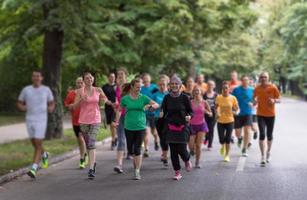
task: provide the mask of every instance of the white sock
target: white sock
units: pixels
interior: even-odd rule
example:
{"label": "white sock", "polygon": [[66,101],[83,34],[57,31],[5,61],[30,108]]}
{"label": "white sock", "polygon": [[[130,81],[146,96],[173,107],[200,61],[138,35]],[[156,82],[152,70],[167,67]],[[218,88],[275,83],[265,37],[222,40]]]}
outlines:
{"label": "white sock", "polygon": [[46,158],[47,157],[48,157],[47,151],[46,153],[45,151],[42,155],[42,157]]}
{"label": "white sock", "polygon": [[32,169],[34,169],[36,171],[38,167],[38,164],[34,163],[33,165],[32,163]]}

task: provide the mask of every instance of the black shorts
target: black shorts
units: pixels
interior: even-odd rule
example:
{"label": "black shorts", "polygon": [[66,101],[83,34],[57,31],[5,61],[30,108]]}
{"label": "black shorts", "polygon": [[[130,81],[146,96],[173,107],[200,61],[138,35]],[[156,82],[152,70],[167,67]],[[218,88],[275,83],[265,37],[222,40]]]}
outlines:
{"label": "black shorts", "polygon": [[79,137],[80,133],[80,126],[73,125],[73,130],[74,132],[76,137]]}
{"label": "black shorts", "polygon": [[251,126],[253,122],[252,117],[252,115],[247,115],[243,116],[236,116],[235,119],[235,129],[239,129],[246,126]]}
{"label": "black shorts", "polygon": [[115,112],[113,108],[111,107],[106,106],[105,109],[106,124],[107,123],[109,126],[115,119]]}
{"label": "black shorts", "polygon": [[150,129],[154,129],[156,126],[155,121],[155,117],[151,115],[146,115],[146,126],[152,128]]}

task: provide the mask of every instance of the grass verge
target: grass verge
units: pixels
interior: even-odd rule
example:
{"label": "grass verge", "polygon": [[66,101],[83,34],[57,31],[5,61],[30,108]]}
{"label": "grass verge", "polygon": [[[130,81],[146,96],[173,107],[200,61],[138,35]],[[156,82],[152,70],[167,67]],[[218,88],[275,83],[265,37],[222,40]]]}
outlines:
{"label": "grass verge", "polygon": [[11,124],[20,123],[25,121],[25,118],[23,113],[0,113],[0,126],[10,125]]}
{"label": "grass verge", "polygon": [[[0,176],[21,168],[31,164],[34,150],[29,140],[27,139],[4,144],[0,144]],[[53,157],[65,153],[74,149],[77,147],[76,139],[72,129],[68,129],[64,131],[64,137],[60,139],[49,140],[44,142],[44,148],[49,152],[51,157]],[[108,137],[111,134],[105,129],[101,129],[97,137],[97,141],[100,141]]]}

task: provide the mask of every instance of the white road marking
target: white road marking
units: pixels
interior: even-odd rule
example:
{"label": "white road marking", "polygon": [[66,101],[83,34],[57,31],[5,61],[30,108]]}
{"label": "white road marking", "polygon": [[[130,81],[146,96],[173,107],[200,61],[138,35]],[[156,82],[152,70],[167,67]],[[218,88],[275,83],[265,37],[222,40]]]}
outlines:
{"label": "white road marking", "polygon": [[247,158],[245,157],[240,157],[240,158],[237,165],[236,172],[243,171],[244,171],[244,169],[246,161]]}

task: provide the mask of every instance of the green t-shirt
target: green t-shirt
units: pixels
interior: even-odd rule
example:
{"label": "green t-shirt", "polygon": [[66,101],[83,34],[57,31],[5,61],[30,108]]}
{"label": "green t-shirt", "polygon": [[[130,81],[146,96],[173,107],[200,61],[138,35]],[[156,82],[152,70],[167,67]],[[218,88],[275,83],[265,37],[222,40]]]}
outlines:
{"label": "green t-shirt", "polygon": [[144,109],[144,106],[148,104],[151,101],[150,98],[145,95],[140,94],[138,98],[136,99],[132,99],[130,95],[127,95],[122,98],[120,103],[122,107],[126,108],[125,123],[125,129],[134,131],[137,130],[142,130],[146,129],[146,117]]}

